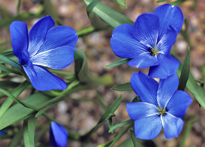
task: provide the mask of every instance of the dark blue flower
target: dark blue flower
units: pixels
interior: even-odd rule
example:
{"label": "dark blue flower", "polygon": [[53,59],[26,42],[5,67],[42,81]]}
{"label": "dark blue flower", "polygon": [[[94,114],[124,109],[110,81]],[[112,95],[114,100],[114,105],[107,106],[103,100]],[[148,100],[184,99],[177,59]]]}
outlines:
{"label": "dark blue flower", "polygon": [[0,135],[6,135],[8,133],[2,130],[0,130]]}
{"label": "dark blue flower", "polygon": [[172,47],[175,42],[176,38],[182,27],[184,20],[183,15],[179,7],[175,6],[171,6],[170,4],[165,4],[156,8],[155,13],[145,13],[140,15],[135,21],[134,25],[126,24],[121,25],[114,29],[112,37],[110,42],[113,50],[116,55],[123,58],[127,58],[132,59],[128,63],[128,65],[140,68],[145,68],[150,67],[149,76],[162,79],[166,78],[169,76],[174,74],[177,70],[180,62],[169,54]]}
{"label": "dark blue flower", "polygon": [[64,90],[67,86],[65,82],[56,76],[52,74],[42,66],[48,67],[54,69],[61,69],[66,67],[71,64],[74,60],[74,54],[75,50],[74,47],[77,43],[78,37],[75,30],[70,27],[64,26],[59,26],[53,27],[55,24],[54,20],[49,16],[45,16],[35,23],[28,34],[27,26],[25,22],[15,21],[10,25],[10,29],[13,51],[14,55],[19,59],[19,64],[21,64],[25,72],[29,78],[33,86],[38,90],[44,91],[45,90],[59,89]]}
{"label": "dark blue flower", "polygon": [[52,122],[50,127],[49,134],[49,139],[52,147],[65,147],[67,146],[68,134],[67,130],[62,126],[55,122]]}
{"label": "dark blue flower", "polygon": [[135,102],[126,104],[129,117],[134,120],[134,124],[135,134],[137,138],[144,139],[152,139],[157,137],[163,127],[166,139],[167,138],[177,137],[181,131],[183,126],[183,120],[179,117],[184,117],[186,110],[192,101],[191,97],[185,92],[180,90],[177,90],[179,82],[177,75],[175,74],[171,76],[166,79],[160,80],[159,84],[153,79],[141,72],[133,74],[131,78],[131,85],[136,94],[139,96],[142,102]]}

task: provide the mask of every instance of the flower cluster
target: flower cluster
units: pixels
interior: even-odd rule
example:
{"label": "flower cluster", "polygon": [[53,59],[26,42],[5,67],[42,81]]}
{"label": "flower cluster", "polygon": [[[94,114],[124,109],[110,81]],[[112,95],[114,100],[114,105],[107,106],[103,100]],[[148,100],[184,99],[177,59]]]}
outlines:
{"label": "flower cluster", "polygon": [[75,50],[74,47],[77,43],[78,37],[75,30],[73,28],[66,26],[59,26],[53,27],[55,24],[54,20],[49,16],[45,16],[35,23],[28,35],[28,31],[26,23],[19,21],[14,21],[10,26],[11,39],[12,43],[13,51],[14,55],[19,59],[19,64],[21,64],[24,70],[31,82],[35,89],[43,91],[48,90],[58,89],[65,90],[67,86],[65,82],[56,76],[52,74],[42,66],[48,67],[54,69],[62,69],[66,67],[71,64],[74,60],[74,54]]}
{"label": "flower cluster", "polygon": [[[179,61],[170,55],[170,51],[176,40],[176,38],[182,27],[184,19],[183,15],[179,7],[168,4],[164,4],[155,9],[154,13],[146,13],[139,15],[134,24],[135,25],[125,24],[121,25],[114,29],[110,44],[115,54],[120,57],[129,58],[128,65],[140,68],[145,68],[150,67],[148,76],[141,72],[134,73],[130,79],[132,88],[139,97],[142,102],[127,103],[127,111],[130,118],[134,120],[135,134],[137,138],[144,139],[152,139],[157,137],[163,126],[166,139],[167,138],[177,137],[181,131],[183,126],[183,120],[179,117],[184,117],[186,110],[192,101],[191,97],[186,92],[178,90],[179,81],[176,72],[179,66]],[[159,78],[160,80],[159,85],[154,79],[150,77]]]}

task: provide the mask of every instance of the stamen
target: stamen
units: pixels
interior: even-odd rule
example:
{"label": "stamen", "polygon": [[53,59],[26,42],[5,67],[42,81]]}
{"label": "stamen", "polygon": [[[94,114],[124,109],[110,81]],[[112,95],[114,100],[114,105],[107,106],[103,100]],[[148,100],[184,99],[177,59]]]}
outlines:
{"label": "stamen", "polygon": [[165,116],[167,111],[166,109],[162,107],[158,107],[158,111],[159,115],[161,115]]}
{"label": "stamen", "polygon": [[153,56],[158,56],[159,52],[159,48],[158,50],[156,46],[151,49],[150,50],[150,54]]}

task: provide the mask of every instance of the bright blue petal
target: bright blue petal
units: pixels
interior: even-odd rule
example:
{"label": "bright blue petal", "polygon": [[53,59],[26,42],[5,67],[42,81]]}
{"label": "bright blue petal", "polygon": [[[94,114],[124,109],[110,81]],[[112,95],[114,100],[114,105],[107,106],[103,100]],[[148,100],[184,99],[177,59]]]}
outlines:
{"label": "bright blue petal", "polygon": [[157,94],[158,84],[155,80],[150,77],[139,71],[140,72],[133,73],[132,77],[131,75],[131,80],[130,80],[132,88],[135,92],[140,98],[143,101],[141,102],[145,102],[153,104],[156,106],[157,106]]}
{"label": "bright blue petal", "polygon": [[19,63],[21,64],[25,64],[29,58],[29,55],[27,50],[28,48],[28,32],[26,23],[19,21],[14,21],[10,26],[10,30],[12,45],[14,55],[19,59]]}
{"label": "bright blue petal", "polygon": [[133,36],[141,43],[142,43],[147,46],[151,48],[155,46],[157,42],[158,33],[159,27],[159,20],[158,16],[153,13],[146,13],[139,15],[136,20],[133,26]]}
{"label": "bright blue petal", "polygon": [[157,112],[158,108],[154,105],[149,103],[143,102],[134,102],[132,103],[127,103],[126,106],[129,117],[134,120],[140,119],[146,117],[153,116],[151,115],[156,115],[158,114],[158,110]]}
{"label": "bright blue petal", "polygon": [[49,30],[46,36],[45,40],[43,44],[40,48],[37,54],[41,52],[42,52],[59,47],[63,46],[67,46],[74,47],[76,45],[78,38],[78,36],[76,32],[73,28],[66,26],[57,26]]}
{"label": "bright blue petal", "polygon": [[183,14],[179,7],[177,6],[173,6],[169,4],[165,4],[160,6],[155,9],[154,14],[156,14],[159,18],[159,36],[158,40],[162,40],[161,39],[163,36],[167,31],[168,27],[170,26],[176,29],[177,33],[179,33],[182,27],[184,20]]}
{"label": "bright blue petal", "polygon": [[133,66],[139,68],[146,68],[152,66],[158,65],[159,63],[157,57],[153,56],[151,56],[150,52],[146,52],[148,53],[143,53],[133,59],[127,62],[129,63],[126,63],[130,66]]}
{"label": "bright blue petal", "polygon": [[39,21],[34,24],[29,33],[29,46],[28,51],[30,55],[31,56],[35,55],[44,41],[47,33],[49,29],[55,25],[55,23],[53,19],[52,20],[51,16],[46,16],[42,18]]}
{"label": "bright blue petal", "polygon": [[144,45],[140,43],[136,40],[132,34],[133,30],[133,26],[129,24],[123,24],[114,29],[110,42],[112,49],[115,54],[116,55],[123,58],[134,58],[140,54],[148,51],[148,48]]}
{"label": "bright blue petal", "polygon": [[169,113],[165,113],[167,114],[165,116],[161,116],[162,124],[164,131],[165,137],[168,139],[175,137],[177,137],[181,131],[183,127],[183,126],[184,123],[182,119],[174,116]]}
{"label": "bright blue petal", "polygon": [[175,75],[170,76],[166,79],[161,79],[159,83],[159,87],[157,93],[157,97],[158,105],[159,107],[163,107],[165,108],[167,104],[173,95],[176,91],[178,87],[179,83],[179,80],[177,74],[173,74]]}
{"label": "bright blue petal", "polygon": [[65,90],[67,87],[66,83],[61,79],[54,75],[44,68],[43,68],[39,66],[35,65],[33,66],[32,64],[28,66],[23,66],[23,68],[30,80],[34,88],[41,91],[52,90],[56,89]]}
{"label": "bright blue petal", "polygon": [[175,74],[179,66],[179,61],[175,58],[169,54],[165,56],[166,55],[160,54],[157,56],[160,64],[159,65],[150,67],[149,74],[149,76],[156,78],[164,79],[171,75]]}
{"label": "bright blue petal", "polygon": [[52,122],[49,130],[49,139],[52,147],[65,147],[67,146],[68,134],[67,130],[62,126],[55,122]]}
{"label": "bright blue petal", "polygon": [[168,111],[168,112],[177,117],[184,117],[185,115],[185,113],[188,107],[192,102],[192,100],[190,96],[186,92],[179,90],[173,95],[173,96],[168,103],[166,108]]}
{"label": "bright blue petal", "polygon": [[168,55],[170,52],[172,47],[176,40],[177,34],[178,34],[174,28],[170,26],[169,26],[167,30],[168,31],[163,34],[161,39],[158,43],[157,47],[159,50],[161,52],[166,55]]}
{"label": "bright blue petal", "polygon": [[74,55],[75,49],[73,47],[67,46],[62,46],[54,49],[49,50],[42,52],[41,52],[37,54],[31,58],[31,62],[35,65],[39,65],[47,67],[54,69],[62,69],[66,67],[71,64],[74,60]]}
{"label": "bright blue petal", "polygon": [[157,137],[159,134],[162,128],[162,124],[161,121],[160,116],[156,115],[148,117],[146,117],[141,119],[135,120],[134,124],[134,128],[136,137],[140,139],[144,139],[149,140]]}

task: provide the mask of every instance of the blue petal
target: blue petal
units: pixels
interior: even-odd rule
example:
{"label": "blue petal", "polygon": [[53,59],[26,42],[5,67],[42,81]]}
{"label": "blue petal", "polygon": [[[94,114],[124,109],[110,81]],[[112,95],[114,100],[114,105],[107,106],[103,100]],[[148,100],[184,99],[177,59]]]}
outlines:
{"label": "blue petal", "polygon": [[188,107],[192,102],[192,100],[190,96],[186,92],[179,90],[173,95],[173,96],[168,103],[166,108],[168,111],[168,112],[177,117],[184,117],[185,115],[186,110]]}
{"label": "blue petal", "polygon": [[143,101],[141,102],[145,102],[153,104],[156,106],[157,106],[157,94],[158,84],[155,80],[150,77],[139,71],[140,72],[133,73],[132,77],[131,75],[131,80],[130,80],[132,88],[135,92],[140,98]]}
{"label": "blue petal", "polygon": [[29,60],[29,55],[27,50],[28,48],[28,32],[26,23],[19,21],[14,21],[10,26],[10,30],[12,45],[14,55],[19,59],[19,63],[22,64],[26,64],[23,62],[27,62],[28,58]]}
{"label": "blue petal", "polygon": [[31,62],[35,65],[39,65],[47,67],[54,69],[62,69],[66,67],[71,64],[74,60],[74,55],[75,49],[73,47],[67,46],[62,46],[54,49],[49,50],[42,52],[41,52],[37,54],[31,58]]}
{"label": "blue petal", "polygon": [[157,99],[159,107],[163,107],[165,108],[167,104],[173,95],[176,91],[178,87],[179,83],[179,80],[177,74],[173,74],[175,75],[170,76],[166,79],[161,79],[159,83],[159,87],[157,93]]}
{"label": "blue petal", "polygon": [[35,55],[44,41],[47,33],[49,29],[55,25],[55,23],[53,19],[52,20],[51,16],[46,16],[42,18],[39,21],[34,24],[29,33],[29,46],[28,51],[30,55],[31,56]]}
{"label": "blue petal", "polygon": [[150,55],[150,54],[148,51],[147,53],[143,53],[133,59],[127,62],[129,63],[126,63],[130,66],[133,66],[139,68],[146,68],[151,66],[155,66],[159,64],[157,57]]}
{"label": "blue petal", "polygon": [[67,46],[74,47],[76,44],[78,40],[78,37],[76,32],[73,28],[66,26],[57,26],[49,30],[46,36],[45,40],[43,44],[40,48],[37,54],[41,52],[42,52],[59,47],[63,46]]}
{"label": "blue petal", "polygon": [[157,56],[160,64],[159,65],[150,67],[149,74],[149,76],[156,78],[164,79],[171,75],[175,74],[179,66],[179,61],[175,58],[169,54],[165,56],[166,55],[160,54]]}
{"label": "blue petal", "polygon": [[135,120],[140,119],[146,117],[153,116],[151,115],[156,115],[158,114],[158,110],[157,112],[158,108],[154,105],[149,103],[143,102],[135,102],[131,103],[127,103],[126,105],[128,114],[131,119]]}
{"label": "blue petal", "polygon": [[133,30],[133,26],[129,24],[123,24],[114,29],[110,42],[112,49],[115,54],[116,55],[123,58],[134,58],[140,54],[148,51],[148,48],[144,45],[138,42],[132,34]]}
{"label": "blue petal", "polygon": [[31,65],[25,66],[23,66],[23,68],[30,80],[34,88],[41,91],[52,90],[56,89],[65,90],[67,87],[66,83],[61,79],[51,73],[47,70],[39,66],[35,65],[33,67],[32,63]]}
{"label": "blue petal", "polygon": [[157,47],[159,50],[161,52],[166,55],[168,55],[170,52],[172,47],[176,40],[177,34],[178,34],[174,28],[170,26],[169,26],[166,32],[163,34],[161,39],[158,43]]}
{"label": "blue petal", "polygon": [[162,40],[161,39],[163,36],[167,31],[168,27],[170,26],[176,29],[177,33],[179,33],[182,27],[184,20],[183,14],[179,7],[177,6],[173,6],[169,4],[165,4],[160,6],[155,9],[154,14],[156,14],[159,18],[159,36],[158,40]]}
{"label": "blue petal", "polygon": [[65,147],[67,146],[68,134],[67,130],[62,126],[55,122],[52,122],[49,130],[49,139],[52,147]]}
{"label": "blue petal", "polygon": [[134,125],[135,133],[136,137],[140,139],[144,139],[149,140],[157,137],[159,134],[162,128],[162,124],[161,121],[160,116],[156,115],[148,117],[146,117],[141,119],[135,120]]}
{"label": "blue petal", "polygon": [[139,15],[136,20],[133,27],[133,34],[138,41],[146,46],[151,48],[155,46],[157,42],[158,33],[159,27],[159,20],[158,16],[153,13],[145,13],[140,15]]}
{"label": "blue petal", "polygon": [[0,135],[7,135],[7,132],[2,130],[0,130]]}
{"label": "blue petal", "polygon": [[165,113],[167,114],[165,116],[161,116],[162,124],[164,130],[165,136],[168,139],[175,137],[177,137],[181,131],[183,127],[184,122],[183,121],[182,119],[174,116],[169,113]]}

